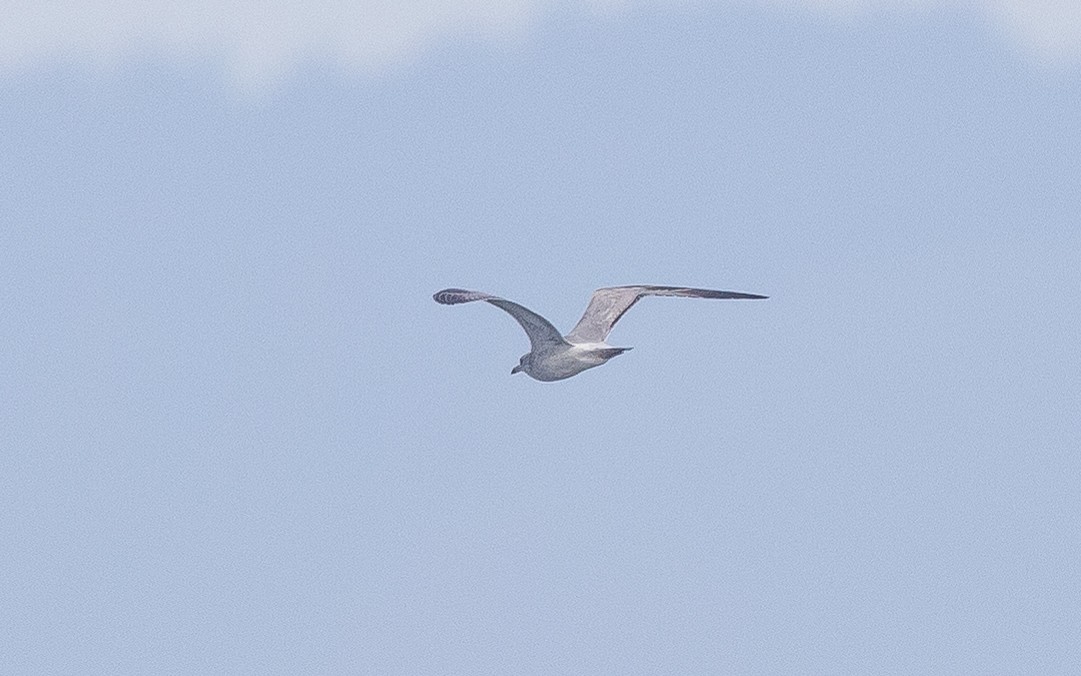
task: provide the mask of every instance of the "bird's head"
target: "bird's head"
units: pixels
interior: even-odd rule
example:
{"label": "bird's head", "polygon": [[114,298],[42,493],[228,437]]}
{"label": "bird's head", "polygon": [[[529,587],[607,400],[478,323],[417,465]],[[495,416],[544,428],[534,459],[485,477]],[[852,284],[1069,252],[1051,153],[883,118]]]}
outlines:
{"label": "bird's head", "polygon": [[528,373],[528,370],[531,364],[532,353],[527,353],[520,358],[519,364],[512,368],[511,374],[515,374],[524,371]]}

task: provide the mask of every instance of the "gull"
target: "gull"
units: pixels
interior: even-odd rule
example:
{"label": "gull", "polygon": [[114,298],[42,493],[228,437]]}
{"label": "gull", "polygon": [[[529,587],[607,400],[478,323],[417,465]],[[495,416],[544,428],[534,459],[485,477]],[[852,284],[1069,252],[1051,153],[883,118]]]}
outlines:
{"label": "gull", "polygon": [[668,296],[713,299],[764,299],[768,296],[746,293],[682,287],[646,285],[634,285],[600,288],[594,291],[584,314],[570,333],[564,336],[545,318],[519,304],[487,293],[450,287],[432,295],[435,301],[446,306],[477,301],[485,301],[509,313],[523,328],[531,343],[531,350],[520,358],[519,364],[511,370],[511,374],[522,372],[539,381],[556,381],[568,378],[601,364],[633,348],[611,346],[605,341],[613,327],[628,309],[645,296]]}

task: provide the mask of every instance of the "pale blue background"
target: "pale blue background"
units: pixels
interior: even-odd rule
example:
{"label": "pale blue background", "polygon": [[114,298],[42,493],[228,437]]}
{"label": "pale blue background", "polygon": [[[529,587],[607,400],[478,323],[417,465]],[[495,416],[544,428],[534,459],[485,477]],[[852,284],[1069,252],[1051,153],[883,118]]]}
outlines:
{"label": "pale blue background", "polygon": [[[1081,661],[1081,68],[1039,63],[982,20],[962,13],[870,16],[855,22],[748,7],[676,11],[637,9],[611,16],[553,13],[512,43],[454,39],[372,74],[309,62],[279,86],[253,96],[232,91],[213,63],[130,57],[97,69],[44,64],[5,73],[0,85],[0,669],[5,674],[364,674],[1071,673]],[[596,285],[646,283],[697,285],[770,294],[768,302],[642,301],[610,337],[636,350],[569,381],[547,385],[508,373],[528,344],[513,320],[486,304],[442,308],[430,296],[446,285],[480,289],[518,300],[569,330]]]}

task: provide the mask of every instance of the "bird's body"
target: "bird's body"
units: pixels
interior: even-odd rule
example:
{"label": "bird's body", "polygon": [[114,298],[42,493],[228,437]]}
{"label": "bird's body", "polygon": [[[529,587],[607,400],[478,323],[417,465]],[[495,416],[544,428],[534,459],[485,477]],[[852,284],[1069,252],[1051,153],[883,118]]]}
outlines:
{"label": "bird's body", "polygon": [[483,300],[508,312],[522,327],[531,341],[531,351],[523,356],[511,373],[524,372],[539,381],[555,381],[564,379],[605,363],[611,358],[632,349],[628,347],[612,347],[605,340],[618,319],[643,296],[652,295],[719,299],[765,299],[762,295],[679,287],[638,285],[600,288],[595,291],[585,312],[573,330],[564,337],[545,318],[514,302],[482,292],[451,288],[437,292],[433,297],[438,303],[450,305]]}
{"label": "bird's body", "polygon": [[615,347],[602,343],[566,343],[568,344],[546,346],[537,351],[531,351],[527,362],[515,368],[525,372],[538,381],[555,381],[571,377],[583,371],[603,364],[613,357],[631,349],[630,347]]}

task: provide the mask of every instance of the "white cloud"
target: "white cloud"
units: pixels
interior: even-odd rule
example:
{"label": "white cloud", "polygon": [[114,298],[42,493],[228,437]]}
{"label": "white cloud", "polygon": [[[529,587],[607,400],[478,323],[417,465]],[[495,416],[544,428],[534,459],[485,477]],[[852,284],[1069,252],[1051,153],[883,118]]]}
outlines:
{"label": "white cloud", "polygon": [[1007,30],[1026,46],[1037,53],[1057,60],[1077,62],[1081,60],[1081,0],[995,0],[986,3],[992,15],[1001,20]]}
{"label": "white cloud", "polygon": [[76,63],[107,63],[137,54],[156,53],[199,60],[207,58],[222,62],[242,84],[258,86],[260,81],[273,80],[304,59],[328,60],[355,68],[373,70],[414,54],[439,39],[470,33],[495,38],[512,35],[526,27],[550,2],[546,0],[364,0],[310,0],[304,3],[249,0],[114,1],[72,0],[65,2],[8,0],[0,24],[0,69],[12,70],[47,62]]}
{"label": "white cloud", "polygon": [[[248,0],[183,0],[179,2],[119,0],[66,0],[7,0],[0,25],[0,70],[11,71],[50,62],[105,63],[148,52],[198,60],[211,59],[223,62],[239,83],[253,88],[274,81],[303,59],[323,60],[371,72],[414,55],[438,41],[468,35],[500,40],[519,35],[545,13],[568,8],[586,12],[613,12],[629,5],[672,5],[736,2],[796,7],[849,16],[887,11],[921,11],[944,4],[942,0],[353,0],[309,0],[303,3]],[[952,4],[981,12],[999,22],[1010,36],[1037,55],[1055,60],[1081,62],[1081,0],[950,0]]]}
{"label": "white cloud", "polygon": [[766,2],[775,6],[797,5],[847,16],[887,12],[923,12],[953,8],[971,12],[991,19],[1020,46],[1036,58],[1044,61],[1075,64],[1081,62],[1081,0],[745,0],[749,2]]}

